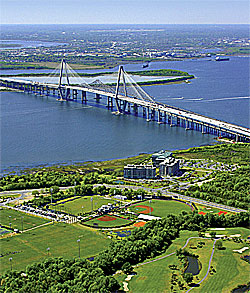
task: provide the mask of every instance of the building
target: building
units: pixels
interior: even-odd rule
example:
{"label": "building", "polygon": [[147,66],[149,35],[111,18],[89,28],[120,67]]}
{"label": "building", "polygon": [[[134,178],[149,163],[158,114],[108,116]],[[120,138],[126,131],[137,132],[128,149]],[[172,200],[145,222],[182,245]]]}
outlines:
{"label": "building", "polygon": [[172,153],[171,152],[167,152],[167,151],[162,150],[156,153],[152,154],[152,162],[154,166],[159,167],[160,163],[164,162],[167,158],[172,157]]}
{"label": "building", "polygon": [[159,172],[161,177],[177,175],[177,174],[179,171],[179,160],[177,160],[173,157],[169,157],[164,160],[164,161],[159,164]]}
{"label": "building", "polygon": [[156,176],[156,167],[155,167],[152,165],[128,165],[124,167],[124,178],[135,179],[154,179]]}

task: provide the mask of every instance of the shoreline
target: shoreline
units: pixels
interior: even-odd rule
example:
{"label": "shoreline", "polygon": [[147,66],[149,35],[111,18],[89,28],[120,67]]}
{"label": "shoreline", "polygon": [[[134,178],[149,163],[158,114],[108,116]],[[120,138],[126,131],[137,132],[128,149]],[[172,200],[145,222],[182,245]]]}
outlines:
{"label": "shoreline", "polygon": [[[134,154],[130,156],[111,158],[107,159],[93,160],[75,160],[47,162],[41,162],[19,165],[21,166],[15,165],[17,166],[10,166],[2,169],[0,175],[2,177],[6,175],[21,174],[23,174],[30,171],[30,172],[40,170],[46,168],[53,168],[58,167],[58,168],[74,166],[80,166],[93,163],[104,162],[112,161],[117,160],[124,160],[133,158],[137,157],[141,155],[149,155],[153,154],[156,150],[152,152],[141,152],[137,154]],[[167,150],[172,152],[177,151],[187,150],[194,147],[203,147],[212,146],[218,144],[222,143],[221,142],[216,140],[216,138],[215,138],[213,143],[204,145],[193,145],[187,148],[178,148]]]}
{"label": "shoreline", "polygon": [[[144,60],[123,61],[121,59],[121,62],[119,62],[111,64],[100,65],[90,64],[89,65],[70,63],[70,64],[74,70],[94,70],[109,69],[113,69],[118,66],[120,65],[135,64],[142,64],[148,60],[142,61]],[[193,61],[200,60],[210,58],[210,61],[213,60],[211,57],[192,57],[190,58],[177,58],[155,59],[150,59],[150,62],[177,62],[195,60]],[[41,68],[36,68],[35,67],[36,64],[39,67],[39,63],[34,63],[34,68],[20,68],[19,66],[13,67],[9,67],[5,68],[0,66],[0,70],[29,70],[27,69],[34,70],[45,70],[54,69],[54,67],[45,65],[40,65]],[[242,54],[236,53],[238,54],[226,54],[226,56],[231,57],[244,57],[249,58],[250,54]],[[32,67],[32,65],[28,65],[27,67]],[[46,61],[45,61],[41,63],[46,63]],[[58,61],[57,65],[60,64]]]}

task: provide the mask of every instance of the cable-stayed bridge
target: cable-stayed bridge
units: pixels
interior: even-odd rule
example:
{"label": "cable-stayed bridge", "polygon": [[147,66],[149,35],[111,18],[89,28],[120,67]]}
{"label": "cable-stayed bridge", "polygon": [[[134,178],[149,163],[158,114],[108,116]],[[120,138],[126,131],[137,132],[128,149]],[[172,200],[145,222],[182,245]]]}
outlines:
{"label": "cable-stayed bridge", "polygon": [[99,103],[102,98],[107,98],[106,108],[118,114],[133,114],[137,116],[141,115],[147,121],[156,121],[160,124],[165,123],[171,126],[178,126],[183,127],[187,130],[195,130],[200,131],[204,134],[209,133],[221,137],[227,137],[233,139],[237,142],[239,141],[250,142],[250,129],[245,127],[240,126],[212,118],[190,111],[157,102],[144,91],[134,80],[129,74],[125,72],[121,65],[117,74],[110,77],[114,82],[107,84],[97,79],[90,83],[86,82],[83,77],[79,76],[63,59],[61,63],[48,77],[44,77],[42,82],[26,80],[1,76],[0,78],[0,85],[4,87],[21,90],[27,93],[39,95],[56,97],[60,101],[71,101],[80,102],[83,104],[88,104],[87,93],[95,94],[96,103]]}

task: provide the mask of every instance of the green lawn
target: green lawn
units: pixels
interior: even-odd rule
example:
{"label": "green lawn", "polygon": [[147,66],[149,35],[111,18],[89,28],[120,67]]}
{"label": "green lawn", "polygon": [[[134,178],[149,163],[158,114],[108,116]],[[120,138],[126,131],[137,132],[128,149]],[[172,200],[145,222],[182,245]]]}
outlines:
{"label": "green lawn", "polygon": [[[177,256],[173,255],[166,258],[138,267],[134,270],[137,274],[128,282],[128,288],[132,291],[130,292],[139,293],[143,292],[147,293],[170,292],[170,287],[169,289],[171,275],[171,271],[167,265],[173,264],[178,265],[178,261]],[[188,238],[194,236],[198,236],[197,232],[182,231],[178,239],[174,240],[172,244],[162,256],[167,255],[171,253],[184,246]],[[155,257],[157,258],[161,256]]]}
{"label": "green lawn", "polygon": [[[248,282],[249,276],[249,264],[246,262],[240,259],[240,254],[231,252],[232,250],[241,248],[248,245],[241,243],[236,243],[232,241],[223,241],[223,246],[227,249],[223,250],[216,249],[213,257],[212,266],[216,269],[216,273],[208,275],[207,279],[197,288],[193,289],[194,292],[210,293],[219,292],[229,292],[238,285]],[[128,288],[134,293],[138,293],[143,292],[148,293],[169,292],[173,292],[170,287],[171,285],[171,271],[168,266],[174,264],[180,267],[180,263],[175,255],[168,256],[169,257],[135,268],[136,275],[128,283]],[[209,260],[212,250],[213,240],[199,239],[191,239],[186,248],[189,251],[195,254],[199,255],[199,260],[202,265],[200,273],[196,276],[194,276],[194,283],[196,283],[203,279],[207,271]],[[182,231],[179,238],[173,241],[173,243],[162,256],[175,251],[183,246],[188,238],[191,237],[198,236],[196,232],[186,231]],[[230,228],[229,231],[233,234],[238,234],[247,235],[247,229],[241,228]],[[186,289],[182,291],[175,285],[176,292],[186,292],[190,287],[186,285]],[[179,270],[175,271],[178,276],[178,280],[180,280],[184,283]],[[198,248],[197,244],[201,241],[206,243],[202,248]],[[122,276],[119,276],[118,280],[123,280]],[[189,248],[191,247],[196,249]]]}
{"label": "green lawn", "polygon": [[[49,256],[56,257],[62,256],[67,258],[78,257],[78,246],[77,239],[80,239],[80,251],[81,257],[88,257],[96,255],[101,251],[107,248],[110,240],[104,237],[104,235],[99,232],[83,226],[79,224],[71,225],[59,223],[57,224],[50,224],[16,236],[1,239],[0,248],[0,253],[9,255],[0,258],[0,274],[10,268],[9,258],[12,257],[13,268],[18,270],[22,269],[29,264],[40,261],[48,257],[47,247],[50,247]],[[12,253],[17,250],[20,253],[12,254],[7,253]]]}
{"label": "green lawn", "polygon": [[199,289],[195,289],[192,291],[205,293],[222,292],[229,292],[238,285],[247,283],[249,280],[249,264],[246,262],[240,259],[240,254],[231,252],[234,249],[238,249],[244,246],[241,244],[235,243],[231,241],[223,241],[223,245],[227,248],[224,250],[216,250],[214,256],[212,263],[216,270],[216,273],[208,278],[204,283],[202,283]]}
{"label": "green lawn", "polygon": [[24,230],[50,222],[48,221],[50,220],[36,216],[29,215],[25,213],[10,209],[4,208],[0,210],[0,221],[1,225],[7,226],[10,227],[10,223],[11,223],[11,227],[17,229],[22,230],[22,219],[23,221],[23,228]]}
{"label": "green lawn", "polygon": [[[119,227],[125,225],[132,224],[132,221],[130,220],[125,219],[113,216],[114,215],[107,215],[107,217],[111,217],[116,219],[112,221],[101,221],[97,219],[99,219],[103,217],[103,216],[84,222],[85,224],[90,225],[94,227],[108,227],[106,228],[115,227]],[[105,214],[104,216],[105,217]],[[98,225],[95,225],[96,224]]]}
{"label": "green lawn", "polygon": [[[55,205],[52,206],[52,209],[62,211],[76,215],[83,213],[91,212],[92,209],[91,196],[85,196],[70,201],[69,199],[64,200],[66,201],[65,203],[59,202],[59,204]],[[92,196],[93,200],[93,210],[95,210],[99,208],[103,205],[107,205],[108,203],[112,203],[112,204],[116,203],[116,201],[112,199],[99,196]]]}
{"label": "green lawn", "polygon": [[169,214],[178,214],[182,212],[183,211],[191,212],[191,207],[190,207],[184,203],[176,201],[170,200],[152,200],[150,205],[149,201],[142,202],[129,207],[129,210],[136,213],[142,213],[145,209],[137,206],[143,205],[142,206],[152,207],[153,211],[152,210],[151,215],[155,216],[164,217],[168,215]]}

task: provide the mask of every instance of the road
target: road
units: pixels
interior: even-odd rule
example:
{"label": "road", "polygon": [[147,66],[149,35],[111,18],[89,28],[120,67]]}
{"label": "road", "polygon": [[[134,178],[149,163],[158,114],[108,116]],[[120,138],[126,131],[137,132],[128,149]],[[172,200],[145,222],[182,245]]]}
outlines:
{"label": "road", "polygon": [[[137,190],[142,189],[148,192],[153,192],[157,193],[157,191],[159,191],[164,195],[169,196],[189,202],[196,204],[200,204],[205,206],[217,208],[226,211],[238,213],[243,212],[249,212],[246,210],[232,207],[216,203],[210,202],[200,199],[187,196],[172,192],[168,191],[164,189],[166,187],[156,188],[148,188],[143,186],[123,185],[100,184],[99,184],[95,184],[94,187],[102,186],[103,185],[107,187],[112,188],[125,189],[125,188]],[[21,196],[12,200],[7,201],[2,203],[0,203],[0,206],[4,206],[9,203],[25,199],[26,197],[30,196],[30,193],[34,190],[41,190],[45,188],[41,189],[21,190],[0,192],[0,197],[1,195],[14,194],[21,194]],[[61,190],[67,189],[73,186],[68,186],[70,187],[60,187]]]}
{"label": "road", "polygon": [[119,185],[101,184],[95,184],[94,187],[104,185],[107,187],[111,188],[113,187],[121,189],[125,189],[125,188],[137,190],[142,189],[149,192],[154,192],[161,191],[162,195],[170,196],[186,201],[196,204],[201,204],[210,207],[221,209],[226,211],[239,213],[242,212],[249,212],[246,210],[232,207],[203,200],[200,199],[187,196],[172,192],[167,191],[162,188],[158,188],[154,189],[141,186],[125,185]]}

